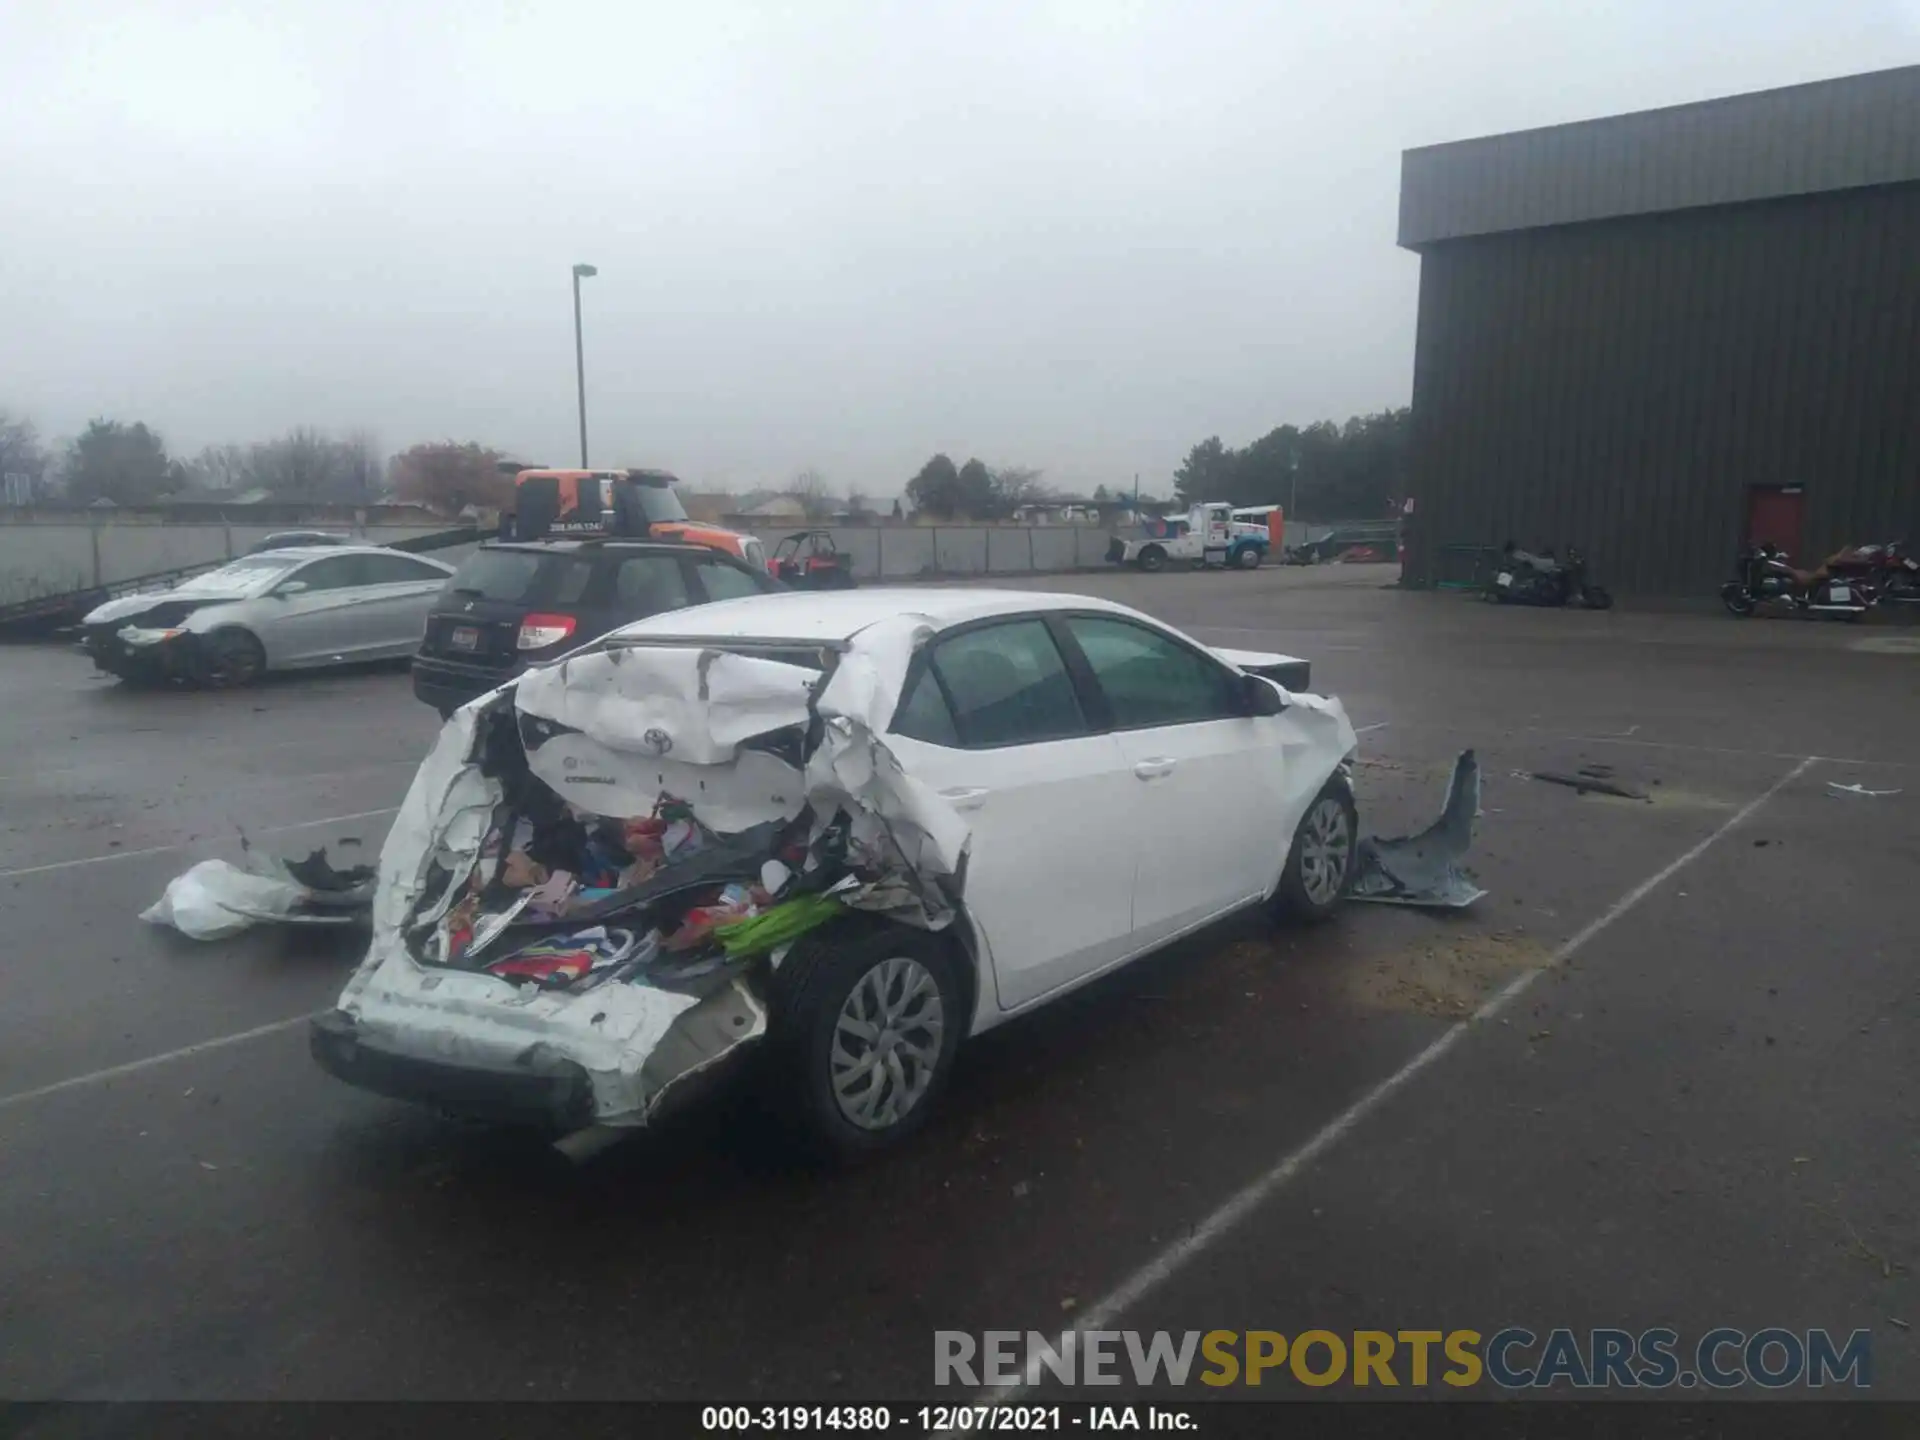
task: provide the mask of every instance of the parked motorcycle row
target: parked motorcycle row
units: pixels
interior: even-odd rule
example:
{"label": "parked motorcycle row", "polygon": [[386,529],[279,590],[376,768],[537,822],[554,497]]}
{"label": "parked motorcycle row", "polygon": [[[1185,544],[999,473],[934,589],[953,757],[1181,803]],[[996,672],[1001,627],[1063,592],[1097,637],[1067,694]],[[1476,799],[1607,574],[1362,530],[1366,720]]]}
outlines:
{"label": "parked motorcycle row", "polygon": [[[1761,613],[1803,614],[1858,620],[1878,606],[1892,606],[1920,613],[1920,562],[1903,542],[1843,547],[1814,570],[1796,570],[1785,551],[1767,542],[1747,548],[1738,558],[1735,577],[1720,588],[1720,595],[1727,612],[1741,619]],[[1481,595],[1493,603],[1605,610],[1613,605],[1607,589],[1589,580],[1583,553],[1568,546],[1563,559],[1551,549],[1537,554],[1520,549],[1510,540],[1505,544]]]}
{"label": "parked motorcycle row", "polygon": [[1721,588],[1720,595],[1727,611],[1737,618],[1748,618],[1765,608],[1778,613],[1807,614],[1859,620],[1878,605],[1920,606],[1920,561],[1909,554],[1904,542],[1842,548],[1813,571],[1795,570],[1786,551],[1765,542],[1741,553],[1735,578]]}

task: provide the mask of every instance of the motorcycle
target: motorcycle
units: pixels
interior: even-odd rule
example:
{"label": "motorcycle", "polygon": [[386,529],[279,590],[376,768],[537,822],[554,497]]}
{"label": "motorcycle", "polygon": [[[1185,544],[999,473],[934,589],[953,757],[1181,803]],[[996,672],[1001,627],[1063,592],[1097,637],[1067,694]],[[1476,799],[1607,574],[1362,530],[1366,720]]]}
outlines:
{"label": "motorcycle", "polygon": [[1503,549],[1496,572],[1483,597],[1493,603],[1603,610],[1611,608],[1612,599],[1608,590],[1587,580],[1584,556],[1571,546],[1563,562],[1550,551],[1538,556],[1519,549],[1510,540]]}
{"label": "motorcycle", "polygon": [[1850,574],[1833,574],[1833,566],[1843,563],[1850,552],[1841,552],[1815,571],[1803,572],[1793,569],[1786,551],[1767,542],[1744,551],[1739,559],[1736,578],[1722,587],[1720,594],[1728,613],[1741,619],[1754,615],[1761,605],[1783,606],[1789,613],[1823,614],[1858,620],[1872,607],[1878,597],[1874,586]]}
{"label": "motorcycle", "polygon": [[1908,553],[1906,543],[1902,541],[1861,547],[1851,554],[1852,569],[1861,583],[1873,593],[1875,604],[1920,607],[1920,560]]}

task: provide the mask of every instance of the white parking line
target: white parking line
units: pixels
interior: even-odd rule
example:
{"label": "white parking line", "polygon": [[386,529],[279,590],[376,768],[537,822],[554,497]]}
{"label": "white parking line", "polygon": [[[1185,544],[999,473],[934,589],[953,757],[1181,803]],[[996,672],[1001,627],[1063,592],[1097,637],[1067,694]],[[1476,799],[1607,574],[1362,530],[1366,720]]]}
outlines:
{"label": "white parking line", "polygon": [[303,1014],[141,1059],[78,1076],[0,1098],[0,1111],[55,1094],[121,1077],[175,1061],[283,1031],[307,1022],[320,1012],[309,1012]]}
{"label": "white parking line", "polygon": [[[1071,1329],[1075,1334],[1112,1328],[1114,1321],[1203,1253],[1348,1135],[1356,1126],[1455,1047],[1471,1027],[1496,1019],[1544,973],[1560,966],[1757,811],[1820,760],[1808,756],[1692,847],[1632,889],[1557,949],[1540,968],[1522,973],[1465,1020],[1455,1024],[1402,1066],[1200,1221],[1183,1239],[1168,1247],[1078,1317]],[[1036,1357],[1018,1385],[986,1389],[974,1398],[976,1404],[1011,1405],[1040,1382],[1041,1362]]]}
{"label": "white parking line", "polygon": [[[207,841],[188,841],[139,849],[119,851],[40,865],[0,871],[0,880],[52,872],[72,868],[179,851]],[[394,814],[398,807],[385,807],[378,809],[259,828],[249,832],[255,835],[278,834]]]}

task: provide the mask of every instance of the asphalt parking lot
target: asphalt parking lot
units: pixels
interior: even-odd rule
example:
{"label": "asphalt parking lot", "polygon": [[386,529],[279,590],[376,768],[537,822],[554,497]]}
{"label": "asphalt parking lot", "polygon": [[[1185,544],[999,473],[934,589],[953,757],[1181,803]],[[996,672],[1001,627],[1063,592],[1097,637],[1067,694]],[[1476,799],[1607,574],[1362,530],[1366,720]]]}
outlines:
{"label": "asphalt parking lot", "polygon": [[[970,1046],[938,1121],[899,1154],[846,1174],[804,1170],[779,1157],[751,1105],[723,1102],[574,1169],[544,1149],[346,1089],[310,1063],[301,1017],[330,1004],[357,955],[333,936],[266,932],[199,946],[135,918],[188,863],[253,841],[292,853],[354,837],[372,854],[436,723],[396,669],[291,678],[239,694],[133,693],[62,648],[0,648],[0,1232],[0,1396],[18,1398],[900,1400],[933,1397],[935,1329],[1477,1328],[1870,1329],[1875,1395],[1920,1399],[1920,972],[1920,745],[1920,659],[1867,628],[1675,614],[1517,612],[1388,589],[1385,566],[1314,571],[1061,577],[1043,584],[1122,598],[1218,644],[1302,654],[1362,729],[1362,823],[1387,835],[1420,826],[1438,807],[1453,754],[1476,746],[1486,779],[1474,863],[1489,896],[1460,916],[1362,906],[1310,933],[1236,921]],[[1601,764],[1651,800],[1580,795],[1523,773]]]}

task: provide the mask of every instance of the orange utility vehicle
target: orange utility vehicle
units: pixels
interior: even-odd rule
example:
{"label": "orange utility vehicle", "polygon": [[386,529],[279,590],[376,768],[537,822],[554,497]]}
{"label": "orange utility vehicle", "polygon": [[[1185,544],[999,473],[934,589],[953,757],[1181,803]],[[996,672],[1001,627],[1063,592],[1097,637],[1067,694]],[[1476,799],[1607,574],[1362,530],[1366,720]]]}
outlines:
{"label": "orange utility vehicle", "polygon": [[533,467],[516,471],[514,510],[501,513],[500,538],[521,541],[599,536],[639,539],[672,539],[722,551],[761,571],[769,569],[762,541],[751,535],[691,520],[675,491],[677,479],[668,472],[650,469],[598,470]]}

